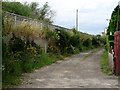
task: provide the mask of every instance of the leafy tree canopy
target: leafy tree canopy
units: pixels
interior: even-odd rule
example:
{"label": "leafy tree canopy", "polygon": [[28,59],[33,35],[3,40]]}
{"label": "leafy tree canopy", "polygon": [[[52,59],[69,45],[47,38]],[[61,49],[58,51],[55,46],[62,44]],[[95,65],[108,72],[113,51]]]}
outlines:
{"label": "leafy tree canopy", "polygon": [[2,8],[5,12],[6,11],[17,14],[28,17],[35,19],[41,20],[45,22],[52,23],[53,21],[52,22],[52,17],[53,17],[55,12],[52,10],[51,9],[47,1],[43,6],[41,6],[40,8],[39,3],[35,2],[33,2],[29,4],[27,2],[23,4],[19,2],[13,2],[5,1],[3,2],[2,3]]}

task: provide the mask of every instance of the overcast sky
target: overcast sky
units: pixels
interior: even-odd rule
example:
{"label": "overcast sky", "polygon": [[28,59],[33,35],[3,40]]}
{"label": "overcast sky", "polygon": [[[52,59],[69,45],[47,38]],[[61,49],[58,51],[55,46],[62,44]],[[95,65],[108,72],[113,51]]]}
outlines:
{"label": "overcast sky", "polygon": [[77,8],[79,11],[79,31],[85,32],[91,34],[99,34],[104,31],[105,27],[109,26],[108,25],[108,21],[107,23],[106,19],[110,19],[111,15],[111,14],[114,9],[118,4],[119,0],[14,0],[16,1],[25,2],[27,1],[28,3],[33,2],[37,2],[41,5],[42,5],[46,2],[48,2],[51,7],[51,9],[55,11],[56,13],[54,19],[54,24],[62,26],[69,28],[71,28],[75,27],[76,10]]}

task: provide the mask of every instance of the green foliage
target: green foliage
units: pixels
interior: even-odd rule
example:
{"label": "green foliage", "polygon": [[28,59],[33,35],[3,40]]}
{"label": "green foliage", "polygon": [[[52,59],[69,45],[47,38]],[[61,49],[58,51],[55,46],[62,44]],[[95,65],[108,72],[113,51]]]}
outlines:
{"label": "green foliage", "polygon": [[3,77],[5,76],[1,77],[3,78],[2,83],[2,88],[9,88],[13,86],[18,85],[23,81],[20,80],[20,76],[16,76],[8,74],[2,74],[7,76]]}
{"label": "green foliage", "polygon": [[69,45],[70,41],[70,37],[69,33],[64,30],[59,30],[58,36],[58,40],[57,44],[62,53],[66,52],[66,51],[70,44]]}
{"label": "green foliage", "polygon": [[73,47],[79,47],[81,43],[80,39],[80,35],[78,34],[74,34],[71,38],[70,40]]}
{"label": "green foliage", "polygon": [[19,2],[2,2],[2,8],[5,12],[6,11],[17,14],[24,16],[31,17],[31,9],[26,5],[24,5]]}
{"label": "green foliage", "polygon": [[48,40],[48,47],[47,52],[50,53],[58,53],[59,51],[59,49],[57,45],[58,37],[58,35],[56,31],[49,30],[49,28],[44,28],[44,32],[47,40]]}
{"label": "green foliage", "polygon": [[109,66],[108,55],[108,51],[106,50],[104,50],[103,55],[102,53],[100,64],[102,72],[106,74],[111,75],[112,73],[112,71]]}
{"label": "green foliage", "polygon": [[[52,63],[53,61],[51,57],[50,59],[50,56],[43,53],[42,49],[40,47],[34,43],[34,39],[33,41],[30,41],[30,36],[33,40],[39,33],[39,35],[44,32],[40,31],[39,28],[34,27],[27,24],[21,24],[16,26],[12,24],[10,24],[10,21],[4,22],[3,35],[3,49],[2,47],[3,55],[3,72],[2,70],[3,76],[3,86],[7,87],[8,86],[9,88],[9,85],[16,85],[20,83],[20,78],[19,78],[22,74],[22,73],[26,72],[30,72],[35,69]],[[5,37],[8,37],[10,35],[11,35],[11,39],[10,36],[9,38],[6,42]],[[41,38],[43,38],[42,34],[40,37]],[[23,32],[24,30],[24,33],[20,33]],[[6,27],[9,26],[8,28]],[[38,33],[38,29],[39,31]],[[21,38],[22,37],[24,38]]]}
{"label": "green foliage", "polygon": [[65,54],[70,54],[79,53],[81,51],[87,50],[92,48],[96,48],[104,45],[105,43],[105,38],[100,36],[100,35],[93,36],[91,35],[79,32],[74,29],[70,31],[68,31],[60,29],[56,29],[56,31],[51,31],[47,29],[46,32],[47,30],[46,35],[48,40],[49,38],[49,43],[48,52],[58,53]]}
{"label": "green foliage", "polygon": [[3,61],[4,68],[3,73],[3,78],[6,77],[4,74],[10,74],[18,76],[21,74],[21,70],[20,61],[16,60],[14,59],[16,58],[11,57],[8,59],[7,57],[5,61]]}
{"label": "green foliage", "polygon": [[9,40],[9,44],[11,51],[13,51],[15,53],[19,51],[24,51],[25,46],[25,42],[23,41],[19,38],[17,38],[14,34],[13,37]]}
{"label": "green foliage", "polygon": [[90,39],[86,39],[83,43],[84,46],[87,47],[91,47],[92,43]]}
{"label": "green foliage", "polygon": [[[21,75],[22,71],[21,61],[20,61],[16,58],[14,58],[14,55],[12,53],[11,54],[8,49],[4,50],[3,54],[6,54],[4,55],[3,55],[3,59],[2,64],[3,68],[2,69],[2,81],[3,87],[8,87],[10,85],[16,85],[20,83],[20,79],[19,76]],[[5,49],[5,47],[3,48]]]}
{"label": "green foliage", "polygon": [[[108,44],[109,42],[108,46],[109,45],[108,47],[112,46],[113,48],[114,44],[114,43],[110,41],[114,41],[114,32],[118,30],[116,29],[120,30],[120,10],[119,6],[116,6],[111,15],[111,17],[107,31],[108,39]],[[118,27],[117,29],[117,24],[119,21]],[[109,34],[112,33],[112,35]],[[119,13],[118,14],[118,12],[119,12]]]}
{"label": "green foliage", "polygon": [[92,41],[92,45],[96,47],[97,47],[99,43],[98,42],[97,38],[95,37],[93,37]]}
{"label": "green foliage", "polygon": [[105,41],[105,50],[107,50],[108,52],[109,48],[109,44],[108,39],[108,34],[105,39],[106,43]]}
{"label": "green foliage", "polygon": [[44,6],[40,8],[38,12],[39,14],[38,20],[39,19],[40,20],[44,20],[46,22],[52,23],[52,21],[53,23],[52,18],[55,12],[52,10],[51,11],[49,4],[48,6],[48,2],[47,2],[43,5]]}
{"label": "green foliage", "polygon": [[119,12],[120,10],[119,6],[116,6],[116,7],[112,13],[111,17],[108,28],[107,32],[107,36],[108,34],[109,36],[111,31],[114,35],[115,30],[116,32],[117,26],[117,21],[119,20],[118,17],[119,14],[120,16],[120,11],[119,13],[118,15],[118,10],[119,8]]}
{"label": "green foliage", "polygon": [[55,12],[52,10],[51,9],[47,1],[43,6],[39,7],[39,4],[36,2],[31,2],[30,4],[24,3],[26,4],[19,3],[21,2],[15,2],[5,1],[3,2],[2,3],[2,8],[5,12],[6,11],[20,15],[28,17],[35,19],[37,19],[43,21],[47,23],[52,23],[53,21],[52,22],[52,17],[53,17]]}
{"label": "green foliage", "polygon": [[32,18],[36,17],[37,19],[38,17],[38,13],[39,15],[38,10],[38,6],[40,5],[36,2],[31,2],[29,6],[32,12]]}

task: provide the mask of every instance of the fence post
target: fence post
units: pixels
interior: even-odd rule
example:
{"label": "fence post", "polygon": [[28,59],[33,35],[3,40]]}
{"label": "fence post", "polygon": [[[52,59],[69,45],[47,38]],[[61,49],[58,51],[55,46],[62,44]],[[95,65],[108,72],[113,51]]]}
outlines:
{"label": "fence post", "polygon": [[41,26],[40,24],[41,27],[41,31],[43,27],[42,25],[43,25],[41,21]]}
{"label": "fence post", "polygon": [[47,46],[45,41],[45,53],[47,53]]}
{"label": "fence post", "polygon": [[16,14],[14,20],[15,18],[15,26],[16,24]]}
{"label": "fence post", "polygon": [[35,25],[37,26],[37,20]]}

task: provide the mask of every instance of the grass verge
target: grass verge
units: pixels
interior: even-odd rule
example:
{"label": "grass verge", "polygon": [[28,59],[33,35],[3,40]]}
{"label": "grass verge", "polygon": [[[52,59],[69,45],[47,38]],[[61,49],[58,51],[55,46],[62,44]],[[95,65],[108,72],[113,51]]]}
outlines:
{"label": "grass verge", "polygon": [[109,61],[108,56],[108,51],[106,50],[105,49],[102,55],[101,54],[101,59],[100,64],[102,72],[108,75],[112,75],[112,71],[109,66],[109,62],[108,59]]}
{"label": "grass verge", "polygon": [[[48,53],[50,54],[45,53],[41,53],[41,54],[36,56],[32,58],[28,56],[27,56],[26,60],[27,58],[26,62],[22,63],[21,64],[19,60],[17,64],[17,62],[14,62],[14,67],[13,65],[10,61],[9,63],[10,63],[7,71],[4,71],[3,72],[3,78],[2,87],[5,88],[11,88],[20,84],[21,83],[22,83],[21,79],[22,75],[22,73],[30,73],[35,70],[40,68],[54,63],[59,60],[63,60],[66,56],[67,58],[67,56],[56,54],[52,54]],[[9,72],[8,71],[11,71],[11,73]],[[14,75],[13,73],[14,71]]]}

